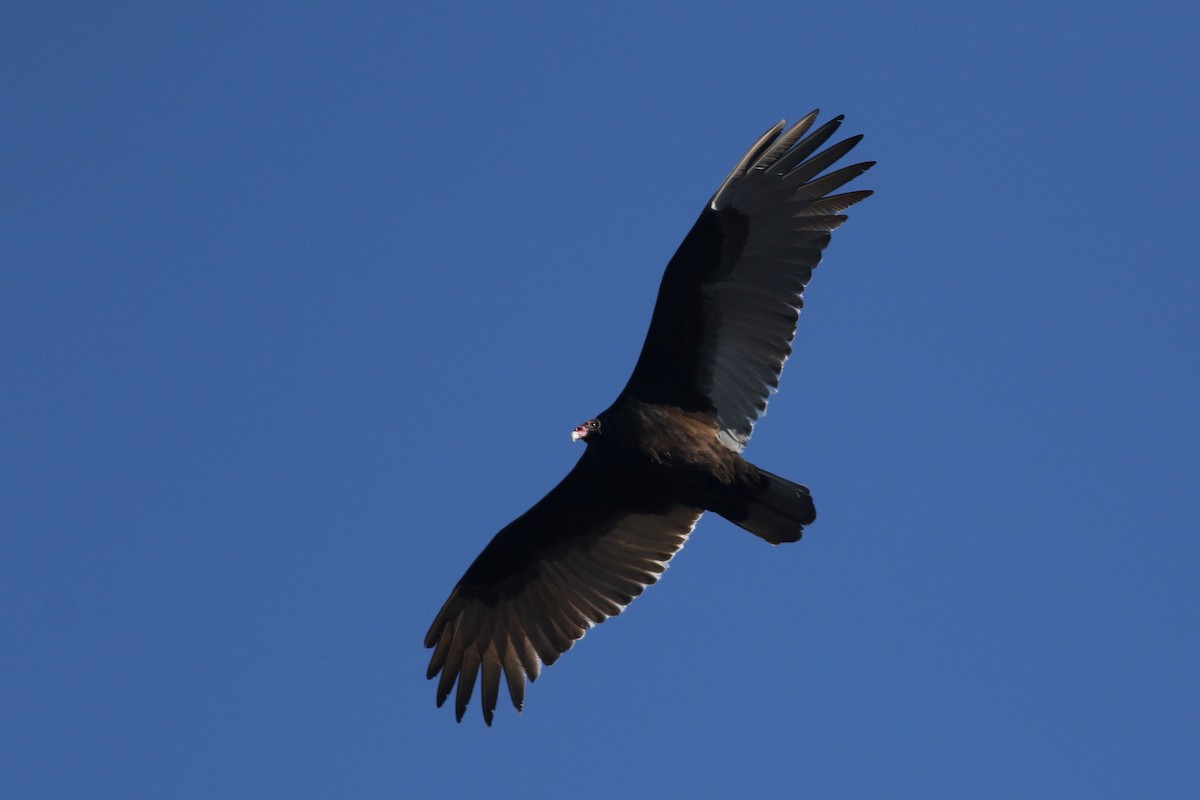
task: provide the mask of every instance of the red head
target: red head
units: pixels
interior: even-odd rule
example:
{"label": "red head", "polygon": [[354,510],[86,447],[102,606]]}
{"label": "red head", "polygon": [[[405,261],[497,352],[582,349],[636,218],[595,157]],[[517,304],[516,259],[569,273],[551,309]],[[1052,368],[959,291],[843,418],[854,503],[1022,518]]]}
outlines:
{"label": "red head", "polygon": [[599,421],[595,419],[590,419],[574,429],[571,435],[573,441],[585,440],[591,435],[599,434],[601,425]]}

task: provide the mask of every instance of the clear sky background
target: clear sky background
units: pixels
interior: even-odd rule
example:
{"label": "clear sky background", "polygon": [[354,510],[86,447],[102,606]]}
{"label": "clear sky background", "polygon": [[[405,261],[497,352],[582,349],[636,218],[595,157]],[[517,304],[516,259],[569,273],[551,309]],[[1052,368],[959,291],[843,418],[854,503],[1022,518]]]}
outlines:
{"label": "clear sky background", "polygon": [[[1198,14],[1193,3],[892,3],[466,4],[158,3],[10,3],[0,35],[0,368],[0,798],[783,797],[1200,797],[1200,497],[1198,465]],[[542,674],[519,717],[503,697],[494,728],[435,707],[421,637],[456,580],[493,533],[543,495],[581,455],[568,432],[615,398],[638,354],[663,266],[720,180],[763,129],[816,106],[867,136],[854,155],[881,163],[855,185],[878,193],[853,211],[814,278],[782,387],[746,453],[756,463],[812,486],[820,517],[800,544],[772,548],[716,517],[706,517],[661,583]]]}

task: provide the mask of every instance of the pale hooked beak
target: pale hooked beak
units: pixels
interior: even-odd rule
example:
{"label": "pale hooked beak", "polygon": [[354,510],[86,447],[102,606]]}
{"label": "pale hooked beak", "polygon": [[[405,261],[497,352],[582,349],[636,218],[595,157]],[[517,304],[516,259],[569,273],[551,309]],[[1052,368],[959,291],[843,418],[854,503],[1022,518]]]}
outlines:
{"label": "pale hooked beak", "polygon": [[600,429],[600,422],[596,419],[590,419],[574,429],[571,435],[573,441],[578,441],[582,439],[586,439],[589,435]]}

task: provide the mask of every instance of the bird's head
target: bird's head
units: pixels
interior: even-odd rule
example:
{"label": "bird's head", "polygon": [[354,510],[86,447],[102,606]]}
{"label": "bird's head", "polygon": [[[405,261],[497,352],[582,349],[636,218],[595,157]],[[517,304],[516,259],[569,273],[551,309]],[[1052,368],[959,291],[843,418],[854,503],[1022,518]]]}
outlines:
{"label": "bird's head", "polygon": [[598,435],[601,429],[601,424],[599,420],[595,419],[589,419],[584,423],[576,427],[572,432],[571,437],[573,441],[587,440],[589,436],[593,437]]}

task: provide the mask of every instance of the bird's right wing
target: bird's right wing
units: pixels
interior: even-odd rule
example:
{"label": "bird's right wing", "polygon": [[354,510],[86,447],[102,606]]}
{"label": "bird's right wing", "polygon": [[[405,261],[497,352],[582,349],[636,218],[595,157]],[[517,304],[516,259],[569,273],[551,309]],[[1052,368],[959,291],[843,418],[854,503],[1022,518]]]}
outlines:
{"label": "bird's right wing", "polygon": [[534,507],[498,533],[468,569],[436,617],[424,641],[433,651],[428,670],[429,679],[441,673],[436,697],[441,707],[456,685],[456,717],[461,721],[480,672],[484,718],[491,725],[503,671],[513,704],[519,711],[523,704],[526,678],[536,680],[542,665],[552,664],[593,626],[618,613],[666,570],[668,560],[682,547],[703,510],[664,503],[653,491],[585,454],[570,474]]}

